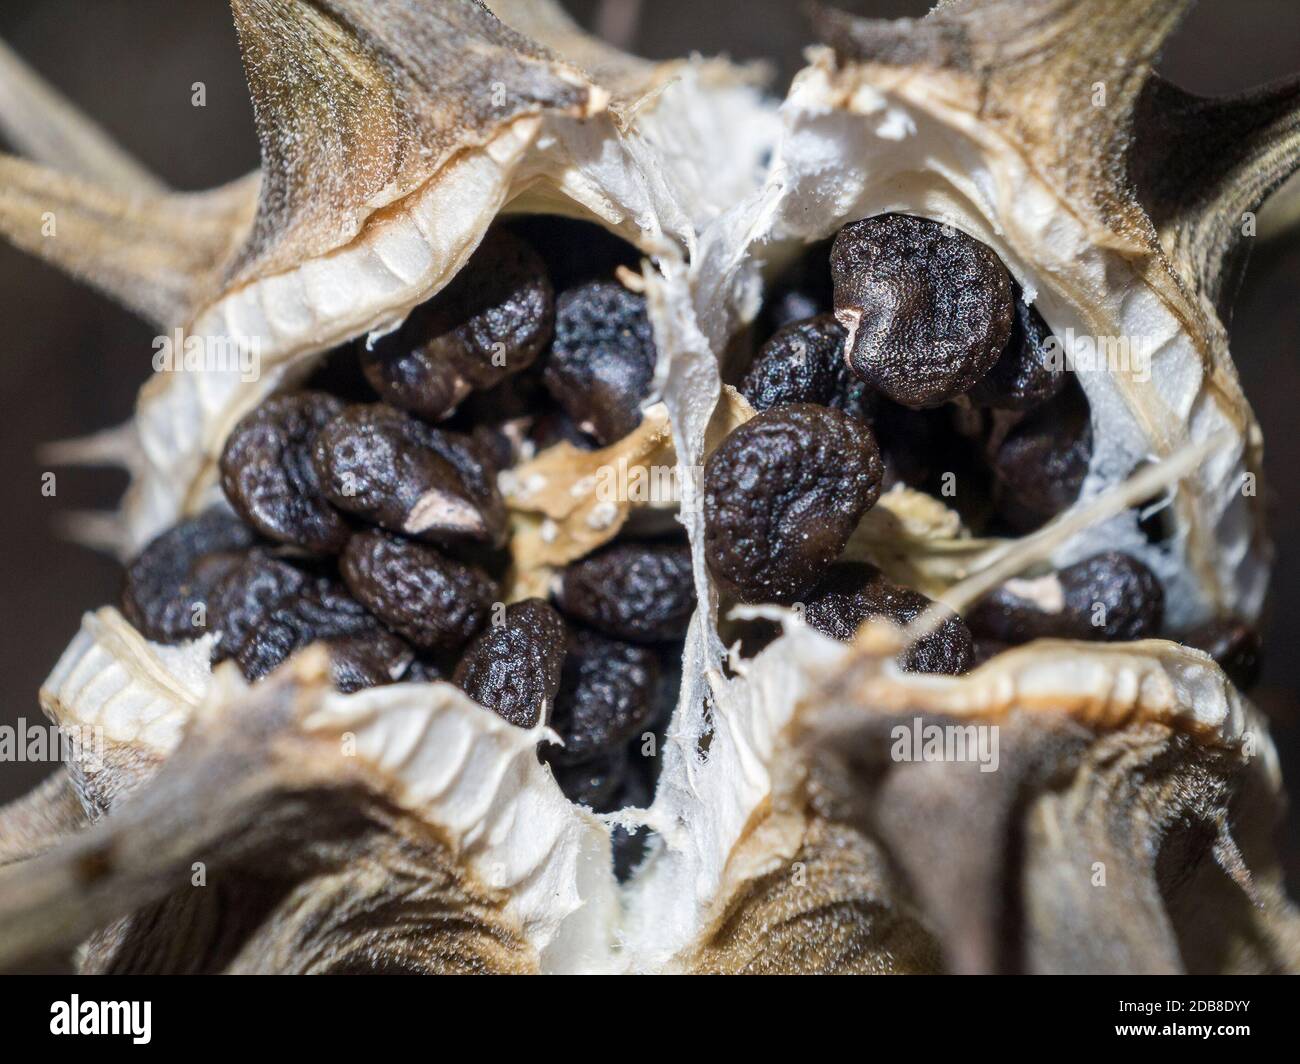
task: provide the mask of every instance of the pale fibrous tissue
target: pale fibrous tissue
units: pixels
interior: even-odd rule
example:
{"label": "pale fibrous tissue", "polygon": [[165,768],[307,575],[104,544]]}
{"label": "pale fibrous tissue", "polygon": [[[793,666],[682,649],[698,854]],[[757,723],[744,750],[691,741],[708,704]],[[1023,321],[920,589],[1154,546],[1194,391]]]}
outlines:
{"label": "pale fibrous tissue", "polygon": [[[203,193],[178,193],[142,168],[7,50],[0,50],[0,128],[16,154],[0,156],[0,232],[133,308],[188,352],[145,384],[129,425],[51,449],[59,461],[121,462],[133,478],[119,511],[83,529],[130,565],[124,603],[88,612],[39,694],[52,721],[102,735],[102,757],[76,759],[0,814],[0,964],[68,950],[86,972],[1268,972],[1300,969],[1300,919],[1284,891],[1272,839],[1283,787],[1266,721],[1243,693],[1271,561],[1259,490],[1262,439],[1229,357],[1225,320],[1258,210],[1300,164],[1295,82],[1226,101],[1187,96],[1153,70],[1184,0],[952,0],[921,20],[875,21],[817,7],[804,66],[780,100],[759,68],[700,56],[652,64],[584,35],[551,0],[231,0],[262,151],[260,172]],[[588,278],[544,237],[580,221],[628,251]],[[989,506],[942,489],[957,451],[985,456]],[[812,261],[824,274],[822,304],[784,280]],[[323,382],[341,350],[369,399]],[[667,468],[673,492],[605,489]],[[548,410],[543,419],[510,408],[526,383]],[[1143,508],[1163,497],[1165,535],[1144,531]]]}

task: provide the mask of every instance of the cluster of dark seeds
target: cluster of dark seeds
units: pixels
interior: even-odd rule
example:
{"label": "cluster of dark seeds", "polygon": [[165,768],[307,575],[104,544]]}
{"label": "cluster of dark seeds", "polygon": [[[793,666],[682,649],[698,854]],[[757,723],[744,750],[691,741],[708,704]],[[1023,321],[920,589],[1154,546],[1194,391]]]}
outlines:
{"label": "cluster of dark seeds", "polygon": [[[696,600],[690,551],[682,537],[619,539],[557,573],[551,599],[500,603],[508,523],[496,476],[539,449],[563,442],[585,449],[613,443],[637,427],[657,358],[644,299],[613,279],[636,255],[595,228],[545,218],[494,229],[454,281],[390,335],[332,351],[300,389],[271,397],[234,427],[220,458],[221,487],[233,512],[216,507],[159,535],[128,568],[123,603],[127,617],[148,638],[170,644],[213,633],[213,661],[232,660],[254,681],[312,642],[326,645],[338,689],[352,691],[385,683],[449,680],[517,727],[549,724],[562,740],[540,750],[567,796],[600,812],[649,803],[663,734],[679,688],[682,643]],[[891,215],[853,223],[807,261],[763,313],[773,331],[738,384],[758,415],[731,433],[708,459],[704,474],[705,558],[724,593],[738,601],[792,604],[815,629],[845,642],[871,617],[913,622],[931,602],[866,564],[841,560],[851,534],[885,488],[899,482],[943,496],[980,532],[1025,532],[1052,518],[1076,499],[1093,450],[1089,409],[1079,384],[1049,358],[1049,330],[991,250],[968,236],[924,219]],[[1160,634],[1164,597],[1157,577],[1132,557],[1110,551],[1047,575],[1008,584],[910,647],[901,664],[916,671],[959,674],[1001,649],[1038,638],[1129,640]],[[1246,685],[1257,671],[1258,642],[1250,628],[1225,620],[1185,635]],[[623,873],[635,861],[643,840],[620,833],[615,856]],[[747,653],[774,635],[760,625],[747,633]]]}
{"label": "cluster of dark seeds", "polygon": [[[220,457],[221,484],[233,514],[218,506],[157,536],[129,567],[123,599],[125,614],[149,639],[172,644],[214,634],[213,661],[233,660],[252,682],[310,643],[327,647],[335,685],[345,692],[395,682],[449,680],[514,725],[530,728],[547,722],[563,740],[540,751],[569,797],[602,812],[650,801],[663,734],[678,686],[672,679],[695,600],[689,550],[683,538],[617,541],[557,574],[553,603],[536,598],[507,605],[499,601],[506,567],[507,512],[497,486],[497,474],[554,442],[589,448],[614,442],[636,427],[653,378],[656,354],[643,298],[613,280],[616,266],[635,264],[636,256],[588,226],[532,224],[491,230],[455,281],[372,346],[360,341],[329,353],[302,387],[270,397],[235,425]],[[622,833],[616,850],[620,869],[633,863],[642,841]]]}
{"label": "cluster of dark seeds", "polygon": [[[887,214],[846,225],[829,245],[815,246],[793,269],[759,319],[771,331],[737,386],[759,415],[726,437],[705,468],[705,556],[720,588],[734,600],[794,605],[812,627],[847,642],[865,619],[884,617],[906,626],[931,604],[919,592],[895,585],[871,566],[839,560],[855,526],[881,493],[898,482],[941,497],[979,534],[1019,535],[1035,530],[1075,503],[1092,459],[1090,408],[1080,384],[1063,366],[1049,328],[991,249],[964,233],[923,218]],[[1164,594],[1157,576],[1132,556],[1110,551],[1034,580],[1013,581],[976,605],[963,619],[953,616],[906,652],[902,665],[915,671],[960,673],[1002,649],[1034,639],[1130,640],[1162,635]],[[1254,679],[1259,645],[1250,629],[1229,619],[1184,635],[1183,640],[1212,654],[1240,684]],[[777,634],[772,624],[751,621],[733,629],[744,654],[754,654]]]}

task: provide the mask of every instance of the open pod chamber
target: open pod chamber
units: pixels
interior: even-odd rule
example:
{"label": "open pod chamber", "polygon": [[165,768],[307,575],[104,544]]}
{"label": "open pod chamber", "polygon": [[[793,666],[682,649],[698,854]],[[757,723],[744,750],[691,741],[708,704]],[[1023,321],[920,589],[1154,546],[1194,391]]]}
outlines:
{"label": "open pod chamber", "polygon": [[[918,676],[897,669],[898,630],[872,623],[848,646],[796,624],[755,659],[727,669],[698,507],[684,507],[699,597],[654,803],[599,818],[567,801],[533,752],[542,733],[512,727],[444,682],[333,692],[320,652],[308,651],[250,688],[228,666],[210,671],[206,640],[176,649],[149,644],[112,608],[89,615],[41,694],[54,720],[103,728],[106,755],[4,812],[0,830],[0,942],[10,959],[93,935],[82,954],[88,970],[583,971],[1281,970],[1300,964],[1300,935],[1268,846],[1281,786],[1265,725],[1206,655],[1161,641],[1106,646],[1039,642],[1001,655],[964,677]],[[45,158],[80,170],[53,187],[75,208],[89,182],[124,214],[132,191],[148,239],[103,232],[99,259],[66,263],[127,300],[158,270],[173,275],[177,218],[213,216],[168,302],[133,304],[193,336],[258,345],[262,373],[162,373],[145,388],[133,426],[90,447],[127,456],[134,484],[111,536],[125,555],[216,496],[215,460],[234,421],[341,341],[388,329],[448,283],[500,213],[559,213],[596,221],[638,247],[659,356],[654,401],[636,434],[601,453],[544,452],[515,486],[517,558],[542,573],[609,540],[628,512],[593,523],[580,461],[695,466],[750,410],[723,385],[724,350],[761,304],[760,261],[778,261],[854,219],[894,210],[948,222],[992,246],[1055,330],[1151,339],[1151,380],[1101,373],[1083,377],[1098,442],[1077,511],[1022,545],[961,539],[942,508],[901,492],[891,500],[909,534],[894,545],[932,594],[958,588],[1015,553],[1063,564],[1087,552],[1090,536],[1133,549],[1162,577],[1173,620],[1187,624],[1225,610],[1256,617],[1267,571],[1267,545],[1240,475],[1258,470],[1259,435],[1237,388],[1216,308],[1218,259],[1166,236],[1114,180],[1153,55],[1178,5],[1153,3],[1103,47],[1133,60],[1105,118],[1069,106],[1062,80],[1088,66],[1087,19],[1105,19],[1107,4],[1034,4],[1036,33],[1010,47],[1005,4],[950,5],[921,23],[875,24],[824,16],[826,39],[778,112],[743,71],[713,60],[646,65],[581,36],[547,3],[491,3],[504,25],[471,4],[431,4],[425,25],[397,5],[270,6],[234,3],[265,153],[262,180],[195,198],[139,188],[115,161]],[[1177,487],[1174,537],[1161,548],[1145,543],[1128,512],[1099,529],[1084,510],[1133,471],[1191,447],[1213,455]],[[999,768],[891,757],[897,731],[931,723],[999,737]],[[621,885],[609,865],[613,825],[653,831],[647,860]],[[1043,130],[1069,114],[1088,165],[1065,169]],[[29,209],[39,204],[33,164],[5,161],[27,180]],[[544,541],[521,513],[556,523]],[[158,263],[124,253],[157,244]]]}

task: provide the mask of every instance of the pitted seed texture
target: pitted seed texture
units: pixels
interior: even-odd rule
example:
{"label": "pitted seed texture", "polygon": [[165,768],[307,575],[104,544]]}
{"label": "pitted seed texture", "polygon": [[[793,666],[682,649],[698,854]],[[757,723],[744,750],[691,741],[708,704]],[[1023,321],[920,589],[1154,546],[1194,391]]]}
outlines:
{"label": "pitted seed texture", "polygon": [[[248,613],[250,623],[240,626],[245,635],[237,646],[223,634],[222,653],[233,656],[246,678],[251,681],[264,677],[295,652],[315,642],[325,642],[329,650],[335,682],[349,685],[340,689],[353,690],[379,682],[390,682],[412,657],[405,643],[383,630],[376,620],[332,575],[307,575],[299,591],[275,600],[273,595],[262,601],[266,608],[263,614]],[[359,667],[365,663],[370,683],[366,683]]]}
{"label": "pitted seed texture", "polygon": [[1039,406],[1055,397],[1066,383],[1066,370],[1060,359],[1060,348],[1052,344],[1051,330],[1038,311],[1024,301],[1022,290],[1013,282],[1015,309],[1010,338],[1004,351],[986,375],[971,389],[970,397],[976,404],[993,408],[1024,412]]}
{"label": "pitted seed texture", "polygon": [[832,315],[827,314],[786,325],[777,331],[759,351],[738,389],[757,411],[791,403],[814,403],[832,407],[860,420],[870,423],[876,397],[873,390],[849,370],[844,357],[845,331]]}
{"label": "pitted seed texture", "polygon": [[339,508],[390,530],[440,544],[473,543],[502,544],[505,534],[505,507],[495,483],[494,469],[470,439],[434,428],[385,404],[348,406],[318,432],[313,458],[324,494]]}
{"label": "pitted seed texture", "polygon": [[567,642],[564,622],[556,611],[541,599],[529,599],[510,605],[499,623],[491,623],[469,644],[455,671],[453,682],[478,703],[494,711],[508,722],[523,728],[532,728],[554,704],[559,687]]}
{"label": "pitted seed texture", "polygon": [[550,726],[565,740],[563,748],[549,747],[546,756],[556,764],[573,765],[613,753],[652,722],[659,703],[657,691],[660,675],[657,658],[652,649],[613,639],[584,628],[570,625],[567,654]]}
{"label": "pitted seed texture", "polygon": [[342,411],[344,403],[322,392],[309,391],[274,396],[264,401],[238,423],[225,442],[220,461],[222,487],[232,506],[250,525],[267,538],[318,553],[338,553],[346,542],[351,530],[342,514],[323,496],[312,454],[317,431]]}
{"label": "pitted seed texture", "polygon": [[481,628],[497,595],[497,586],[482,570],[447,557],[434,548],[382,532],[370,531],[354,535],[341,555],[340,570],[347,587],[359,601],[389,627],[418,648],[448,650],[459,648]]}
{"label": "pitted seed texture", "polygon": [[705,553],[710,569],[719,582],[747,601],[790,602],[812,589],[843,550],[863,514],[878,500],[884,470],[875,440],[867,426],[834,410],[811,404],[793,404],[764,411],[732,432],[707,460],[704,478]]}
{"label": "pitted seed texture", "polygon": [[1033,531],[1070,506],[1077,499],[1091,461],[1093,442],[1090,412],[1086,398],[1075,380],[1071,377],[1058,397],[1035,410],[1008,433],[992,457],[992,465],[999,484],[998,514],[1015,532]]}
{"label": "pitted seed texture", "polygon": [[1128,554],[1114,551],[1099,554],[1043,577],[1009,581],[976,604],[966,616],[967,625],[978,635],[1012,645],[1040,638],[1059,638],[1096,641],[1124,641],[1158,637],[1164,613],[1164,593],[1158,578],[1148,567]]}
{"label": "pitted seed texture", "polygon": [[842,228],[831,251],[835,315],[848,331],[848,364],[859,377],[898,403],[915,408],[933,407],[966,392],[994,366],[1009,341],[1013,314],[1010,276],[991,249],[958,230],[924,218],[894,214],[865,219]]}
{"label": "pitted seed texture", "polygon": [[541,259],[525,241],[504,229],[492,229],[467,264],[441,293],[414,311],[401,328],[370,345],[359,344],[361,364],[371,385],[387,402],[425,418],[437,419],[451,412],[471,391],[488,388],[531,365],[551,338],[554,322],[554,296]]}
{"label": "pitted seed texture", "polygon": [[640,404],[649,392],[655,368],[656,351],[644,297],[627,290],[617,282],[603,281],[585,284],[562,293],[557,300],[555,338],[542,375],[546,388],[583,432],[591,434],[602,445],[610,445],[634,430],[641,421]]}
{"label": "pitted seed texture", "polygon": [[612,636],[638,642],[651,642],[683,638],[696,603],[689,547],[684,544],[644,543],[614,543],[568,566],[561,575],[556,595],[558,606],[568,616]]}
{"label": "pitted seed texture", "polygon": [[253,639],[275,611],[288,607],[308,589],[311,578],[305,570],[263,548],[257,548],[244,554],[238,564],[229,568],[214,589],[209,600],[209,628],[219,634],[213,653],[214,663],[234,657]]}
{"label": "pitted seed texture", "polygon": [[1234,617],[1226,617],[1207,622],[1181,636],[1180,641],[1187,645],[1205,651],[1218,663],[1232,682],[1243,692],[1249,691],[1258,682],[1261,666],[1261,642],[1258,632],[1246,622]]}
{"label": "pitted seed texture", "polygon": [[212,628],[208,600],[222,577],[255,542],[255,535],[247,526],[223,509],[214,507],[165,531],[149,543],[127,569],[122,598],[123,615],[149,640],[170,644],[194,640]]}
{"label": "pitted seed texture", "polygon": [[[842,642],[851,641],[860,625],[869,619],[883,618],[905,627],[932,605],[932,601],[920,593],[893,583],[872,566],[862,563],[840,563],[832,567],[827,577],[804,603],[804,618],[811,627]],[[958,675],[970,670],[974,661],[974,648],[971,633],[959,617],[952,615],[934,631],[916,642],[902,657],[902,667],[909,671]]]}

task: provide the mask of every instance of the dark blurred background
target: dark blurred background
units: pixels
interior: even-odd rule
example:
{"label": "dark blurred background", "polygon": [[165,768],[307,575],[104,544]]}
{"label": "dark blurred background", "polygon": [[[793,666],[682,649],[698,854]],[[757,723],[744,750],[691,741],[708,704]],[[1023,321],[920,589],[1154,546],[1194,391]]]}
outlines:
{"label": "dark blurred background", "polygon": [[[39,445],[126,421],[137,389],[149,373],[153,328],[33,259],[0,245],[0,319],[10,330],[0,375],[0,444],[8,486],[0,532],[5,574],[0,582],[0,723],[41,719],[35,692],[77,628],[80,613],[116,599],[121,578],[116,563],[56,538],[52,522],[59,511],[111,506],[124,486],[124,477],[103,471],[59,470],[55,498],[42,496]],[[0,7],[0,36],[146,164],[178,189],[203,189],[242,175],[258,164],[253,125],[228,7],[219,0],[6,0]],[[1292,787],[1300,777],[1300,654],[1294,652],[1300,627],[1300,605],[1300,437],[1295,430],[1300,378],[1295,307],[1300,304],[1300,236],[1256,248],[1236,308],[1231,346],[1268,442],[1267,465],[1278,556],[1266,629],[1264,680],[1254,697],[1268,712]],[[772,61],[781,92],[798,66],[809,34],[797,1],[783,0],[571,0],[567,5],[582,23],[651,58],[698,52]],[[1168,50],[1160,69],[1177,84],[1203,94],[1232,93],[1300,70],[1300,5],[1293,0],[1202,0]],[[0,763],[0,802],[15,797],[48,771],[49,766]],[[925,2],[866,2],[840,5],[878,16],[921,15]],[[1300,831],[1292,814],[1284,847],[1293,891],[1300,882]],[[206,107],[190,105],[195,81],[206,86]]]}

